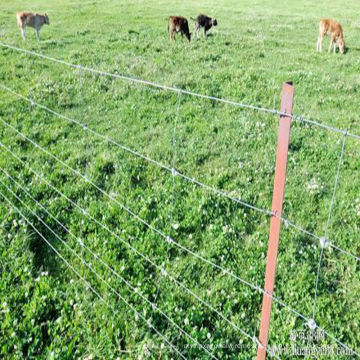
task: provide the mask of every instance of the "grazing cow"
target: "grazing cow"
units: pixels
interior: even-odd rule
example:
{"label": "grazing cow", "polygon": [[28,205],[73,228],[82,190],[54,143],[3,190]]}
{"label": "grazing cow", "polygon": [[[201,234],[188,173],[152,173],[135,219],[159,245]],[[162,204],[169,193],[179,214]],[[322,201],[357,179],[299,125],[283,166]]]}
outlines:
{"label": "grazing cow", "polygon": [[39,39],[39,32],[42,26],[45,24],[49,25],[49,18],[47,14],[30,13],[26,12],[20,12],[16,13],[17,23],[21,31],[22,36],[25,42],[26,36],[25,32],[27,26],[34,28],[36,32],[36,37],[38,41]]}
{"label": "grazing cow", "polygon": [[216,26],[218,25],[217,21],[215,17],[211,18],[205,15],[201,14],[195,19],[195,25],[194,36],[198,37],[199,35],[200,28],[203,28],[204,30],[204,37],[206,38],[207,35],[207,31],[210,30],[212,26]]}
{"label": "grazing cow", "polygon": [[175,35],[175,33],[181,33],[182,36],[185,35],[189,42],[191,37],[189,29],[188,22],[186,18],[181,16],[170,16],[169,21],[168,27],[170,34],[170,41],[174,39]]}
{"label": "grazing cow", "polygon": [[329,49],[329,53],[331,50],[331,48],[334,44],[334,53],[336,53],[336,47],[339,46],[340,51],[343,55],[345,51],[345,43],[344,39],[342,26],[337,22],[333,20],[329,19],[322,19],[319,24],[319,34],[317,44],[317,51],[322,51],[322,45],[325,35],[330,35],[331,39]]}

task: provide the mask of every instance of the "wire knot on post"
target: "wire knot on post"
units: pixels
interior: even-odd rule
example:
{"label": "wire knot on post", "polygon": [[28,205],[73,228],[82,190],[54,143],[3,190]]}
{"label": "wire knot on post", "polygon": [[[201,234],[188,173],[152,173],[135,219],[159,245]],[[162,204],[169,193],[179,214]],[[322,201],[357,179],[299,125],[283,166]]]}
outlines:
{"label": "wire knot on post", "polygon": [[258,347],[262,349],[266,348],[265,347],[259,340],[255,335],[252,337],[252,340],[257,346]]}
{"label": "wire knot on post", "polygon": [[270,211],[268,212],[271,217],[277,217],[277,211],[275,210]]}

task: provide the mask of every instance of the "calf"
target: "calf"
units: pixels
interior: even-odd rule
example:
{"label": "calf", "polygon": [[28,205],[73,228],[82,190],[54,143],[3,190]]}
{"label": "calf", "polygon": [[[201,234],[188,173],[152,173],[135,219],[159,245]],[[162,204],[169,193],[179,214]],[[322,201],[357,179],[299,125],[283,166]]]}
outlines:
{"label": "calf", "polygon": [[188,22],[186,18],[181,16],[170,16],[169,21],[168,27],[170,35],[170,41],[174,40],[175,34],[176,33],[181,33],[182,36],[185,35],[189,42],[191,37],[189,29]]}
{"label": "calf", "polygon": [[199,33],[201,26],[204,30],[204,35],[205,39],[207,35],[207,31],[211,29],[212,26],[216,26],[218,25],[217,21],[215,17],[211,18],[205,15],[201,14],[195,19],[195,25],[194,36],[199,36]]}
{"label": "calf", "polygon": [[25,42],[26,36],[25,32],[27,26],[32,27],[34,28],[36,32],[36,37],[38,41],[39,39],[39,32],[42,26],[45,24],[49,25],[49,18],[47,14],[30,13],[26,12],[20,12],[16,13],[17,23],[21,31],[22,36]]}
{"label": "calf", "polygon": [[319,34],[317,44],[317,51],[322,51],[322,45],[325,35],[330,35],[331,39],[329,49],[329,53],[331,50],[331,48],[334,44],[334,53],[336,53],[336,47],[339,46],[340,51],[343,55],[345,51],[345,43],[343,35],[343,30],[341,25],[337,22],[333,20],[329,19],[322,19],[319,24]]}

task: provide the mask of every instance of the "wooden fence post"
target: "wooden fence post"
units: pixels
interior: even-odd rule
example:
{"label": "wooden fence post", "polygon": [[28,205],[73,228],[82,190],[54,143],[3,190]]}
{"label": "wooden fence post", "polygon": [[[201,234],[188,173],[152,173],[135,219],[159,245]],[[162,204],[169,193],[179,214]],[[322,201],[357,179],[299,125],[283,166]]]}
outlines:
{"label": "wooden fence post", "polygon": [[[279,240],[281,224],[281,219],[286,177],[286,173],[290,135],[291,116],[280,115],[280,120],[278,134],[278,139],[273,190],[272,207],[272,212],[277,216],[272,216],[270,222],[270,229],[265,278],[265,282],[261,318],[261,322],[259,336],[259,343],[257,355],[257,360],[264,360],[266,357],[266,351],[268,340],[271,313],[272,297],[274,287]],[[292,82],[288,82],[283,84],[281,99],[281,113],[291,114],[293,105],[294,89]]]}

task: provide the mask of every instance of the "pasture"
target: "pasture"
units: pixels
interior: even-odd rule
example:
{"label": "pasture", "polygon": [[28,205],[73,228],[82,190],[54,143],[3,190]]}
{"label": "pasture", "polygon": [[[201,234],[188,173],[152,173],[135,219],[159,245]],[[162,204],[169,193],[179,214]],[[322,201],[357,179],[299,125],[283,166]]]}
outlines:
{"label": "pasture", "polygon": [[[218,311],[250,335],[258,335],[262,294],[168,242],[128,212],[125,207],[149,224],[202,258],[208,259],[251,283],[263,287],[269,229],[269,217],[180,178],[94,135],[81,127],[29,103],[0,88],[0,142],[12,152],[0,147],[0,190],[103,298],[108,306],[89,289],[0,194],[0,359],[176,359],[180,357],[142,318],[146,319],[188,359],[207,359],[211,357],[158,312],[158,308],[219,359],[254,359],[256,350],[250,340],[217,315]],[[292,80],[295,87],[294,113],[359,135],[360,47],[360,3],[348,0],[330,0],[326,2],[270,0],[132,1],[18,1],[0,1],[0,41],[75,64],[244,103],[279,109],[282,82]],[[261,208],[271,209],[278,117],[184,94],[179,98],[177,93],[95,74],[25,54],[0,46],[0,84],[5,86],[128,147],[186,175]],[[292,127],[283,215],[302,228],[323,237],[326,228],[343,139],[343,135],[294,121]],[[359,261],[332,248],[326,248],[319,277],[316,323],[358,353],[360,338]],[[320,252],[319,241],[288,226],[281,231],[275,293],[283,302],[311,319]],[[360,251],[360,141],[348,137],[327,236],[334,244],[359,257]],[[292,333],[309,330],[303,320],[274,302],[269,341],[270,346],[286,347],[311,345],[310,340],[290,338]],[[169,15],[185,15],[193,32],[193,18],[202,12],[218,19],[218,26],[210,30],[207,38],[188,42],[179,36],[170,44],[167,24]],[[323,53],[316,52],[319,19],[323,17],[334,18],[343,25],[347,54],[327,54],[330,38],[325,39]],[[21,10],[48,12],[51,26],[43,26],[37,43],[33,29],[27,29],[27,41],[23,42],[14,14]],[[133,290],[87,252],[60,224],[65,227],[133,286]],[[85,263],[89,263],[131,306],[126,304],[93,274]],[[18,134],[17,129],[63,162],[59,162]],[[319,359],[349,359],[357,356],[329,354],[315,357]],[[104,193],[69,170],[63,163],[90,179]],[[49,229],[53,229],[84,261],[80,261]],[[314,345],[325,346],[337,344],[327,336]],[[144,254],[164,270],[159,270],[138,254]],[[199,298],[179,287],[170,277],[182,284]],[[294,355],[280,354],[281,359],[294,359]],[[157,305],[155,310],[139,293]],[[125,241],[139,252],[131,251]],[[34,174],[42,175],[46,183]]]}

